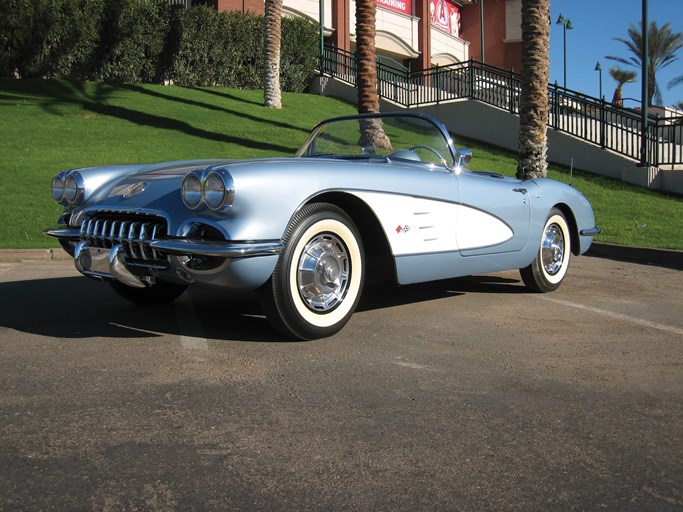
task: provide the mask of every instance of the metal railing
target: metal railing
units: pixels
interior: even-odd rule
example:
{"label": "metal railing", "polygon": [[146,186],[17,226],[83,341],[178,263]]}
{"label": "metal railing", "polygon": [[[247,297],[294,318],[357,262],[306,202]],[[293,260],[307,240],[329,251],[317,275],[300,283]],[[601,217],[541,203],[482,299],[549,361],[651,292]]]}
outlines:
{"label": "metal railing", "polygon": [[[478,100],[518,115],[521,86],[521,76],[511,71],[470,60],[465,62],[413,72],[403,72],[377,62],[378,92],[381,98],[409,108],[418,106],[465,99]],[[595,98],[559,86],[555,84],[548,87],[550,127],[636,160],[640,160],[641,130],[641,114],[637,109],[622,108],[600,99]],[[652,166],[683,164],[683,116],[668,117],[650,116],[647,128],[647,161]],[[356,63],[354,54],[326,47],[319,61],[319,71],[354,86],[356,85]]]}

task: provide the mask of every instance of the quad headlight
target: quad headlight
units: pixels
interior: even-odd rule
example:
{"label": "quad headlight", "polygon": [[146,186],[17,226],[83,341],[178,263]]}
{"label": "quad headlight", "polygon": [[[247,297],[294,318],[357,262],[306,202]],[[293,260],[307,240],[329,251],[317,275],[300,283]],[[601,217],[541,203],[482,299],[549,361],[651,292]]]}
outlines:
{"label": "quad headlight", "polygon": [[58,175],[53,178],[52,183],[52,195],[53,199],[57,202],[61,202],[63,198],[64,192],[64,181],[61,175]]}
{"label": "quad headlight", "polygon": [[79,192],[79,187],[76,179],[74,174],[69,174],[64,181],[64,199],[70,204],[74,204],[78,198]]}
{"label": "quad headlight", "polygon": [[200,206],[202,199],[202,184],[200,179],[196,174],[192,173],[185,176],[182,184],[181,191],[182,198],[184,203],[188,208],[193,209],[197,208]]}
{"label": "quad headlight", "polygon": [[219,169],[217,170],[194,172],[189,174],[184,178],[181,190],[182,199],[185,205],[191,209],[196,209],[205,206],[215,211],[221,210],[232,205],[234,198],[234,185],[232,177],[226,170]]}
{"label": "quad headlight", "polygon": [[227,193],[226,186],[221,177],[215,173],[211,173],[205,178],[203,186],[204,200],[209,209],[216,210],[223,206],[226,194]]}
{"label": "quad headlight", "polygon": [[61,172],[52,179],[52,196],[55,201],[66,206],[74,206],[80,203],[83,198],[84,192],[84,182],[81,174],[77,171]]}

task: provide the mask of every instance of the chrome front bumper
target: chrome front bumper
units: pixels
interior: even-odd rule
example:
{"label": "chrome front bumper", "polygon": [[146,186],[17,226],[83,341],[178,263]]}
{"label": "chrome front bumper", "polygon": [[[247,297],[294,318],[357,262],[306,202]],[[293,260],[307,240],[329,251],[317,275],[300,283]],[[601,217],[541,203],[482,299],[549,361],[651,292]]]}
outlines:
{"label": "chrome front bumper", "polygon": [[164,261],[152,260],[140,262],[127,262],[127,250],[123,243],[116,243],[103,247],[91,245],[88,240],[83,240],[80,229],[65,227],[44,229],[44,234],[58,239],[67,250],[68,245],[73,247],[74,262],[78,271],[85,275],[98,278],[113,278],[128,286],[139,288],[148,286],[149,280],[134,273],[129,268],[133,266],[157,273],[172,269],[178,263],[172,264],[167,256],[175,256],[174,260],[197,258],[222,258],[226,260],[242,259],[265,256],[277,256],[283,249],[282,243],[278,241],[254,242],[208,241],[185,239],[155,239],[145,243],[156,254],[163,255]]}

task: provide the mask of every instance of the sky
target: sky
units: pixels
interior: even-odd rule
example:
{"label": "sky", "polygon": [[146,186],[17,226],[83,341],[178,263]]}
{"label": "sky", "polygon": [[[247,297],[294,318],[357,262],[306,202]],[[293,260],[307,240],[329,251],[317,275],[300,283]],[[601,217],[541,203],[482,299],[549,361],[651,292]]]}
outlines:
{"label": "sky", "polygon": [[[631,55],[624,43],[614,40],[615,36],[628,39],[627,31],[631,22],[638,26],[642,15],[642,0],[550,0],[551,26],[550,58],[551,62],[551,81],[563,86],[564,74],[564,55],[563,26],[555,24],[561,14],[572,21],[573,29],[566,31],[567,45],[567,88],[595,97],[599,97],[599,72],[595,70],[596,63],[600,61],[602,68],[603,96],[610,101],[617,85],[607,71],[614,65],[638,71],[637,82],[625,84],[623,90],[623,98],[633,98],[639,101],[625,100],[624,105],[630,107],[640,106],[641,92],[640,71],[605,58],[606,54],[627,58]],[[673,32],[683,32],[683,0],[647,0],[649,22],[655,21],[659,26],[669,22]],[[666,86],[671,79],[683,74],[683,48],[677,52],[679,58],[657,73],[657,78],[666,107],[683,98],[683,84],[668,90]]]}

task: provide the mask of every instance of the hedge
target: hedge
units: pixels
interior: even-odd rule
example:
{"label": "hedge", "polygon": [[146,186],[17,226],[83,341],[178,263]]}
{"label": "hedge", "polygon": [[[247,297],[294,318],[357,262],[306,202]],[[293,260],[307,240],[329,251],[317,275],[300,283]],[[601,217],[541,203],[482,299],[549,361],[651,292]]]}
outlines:
{"label": "hedge", "polygon": [[[124,83],[155,83],[171,81],[184,86],[202,86],[217,85],[244,88],[260,88],[263,38],[263,17],[249,14],[220,12],[205,6],[197,6],[187,10],[171,6],[164,0],[4,0],[8,4],[0,23],[0,77],[79,79]],[[312,77],[317,56],[317,27],[303,19],[282,18],[281,83],[283,90],[301,92],[307,87]]]}

